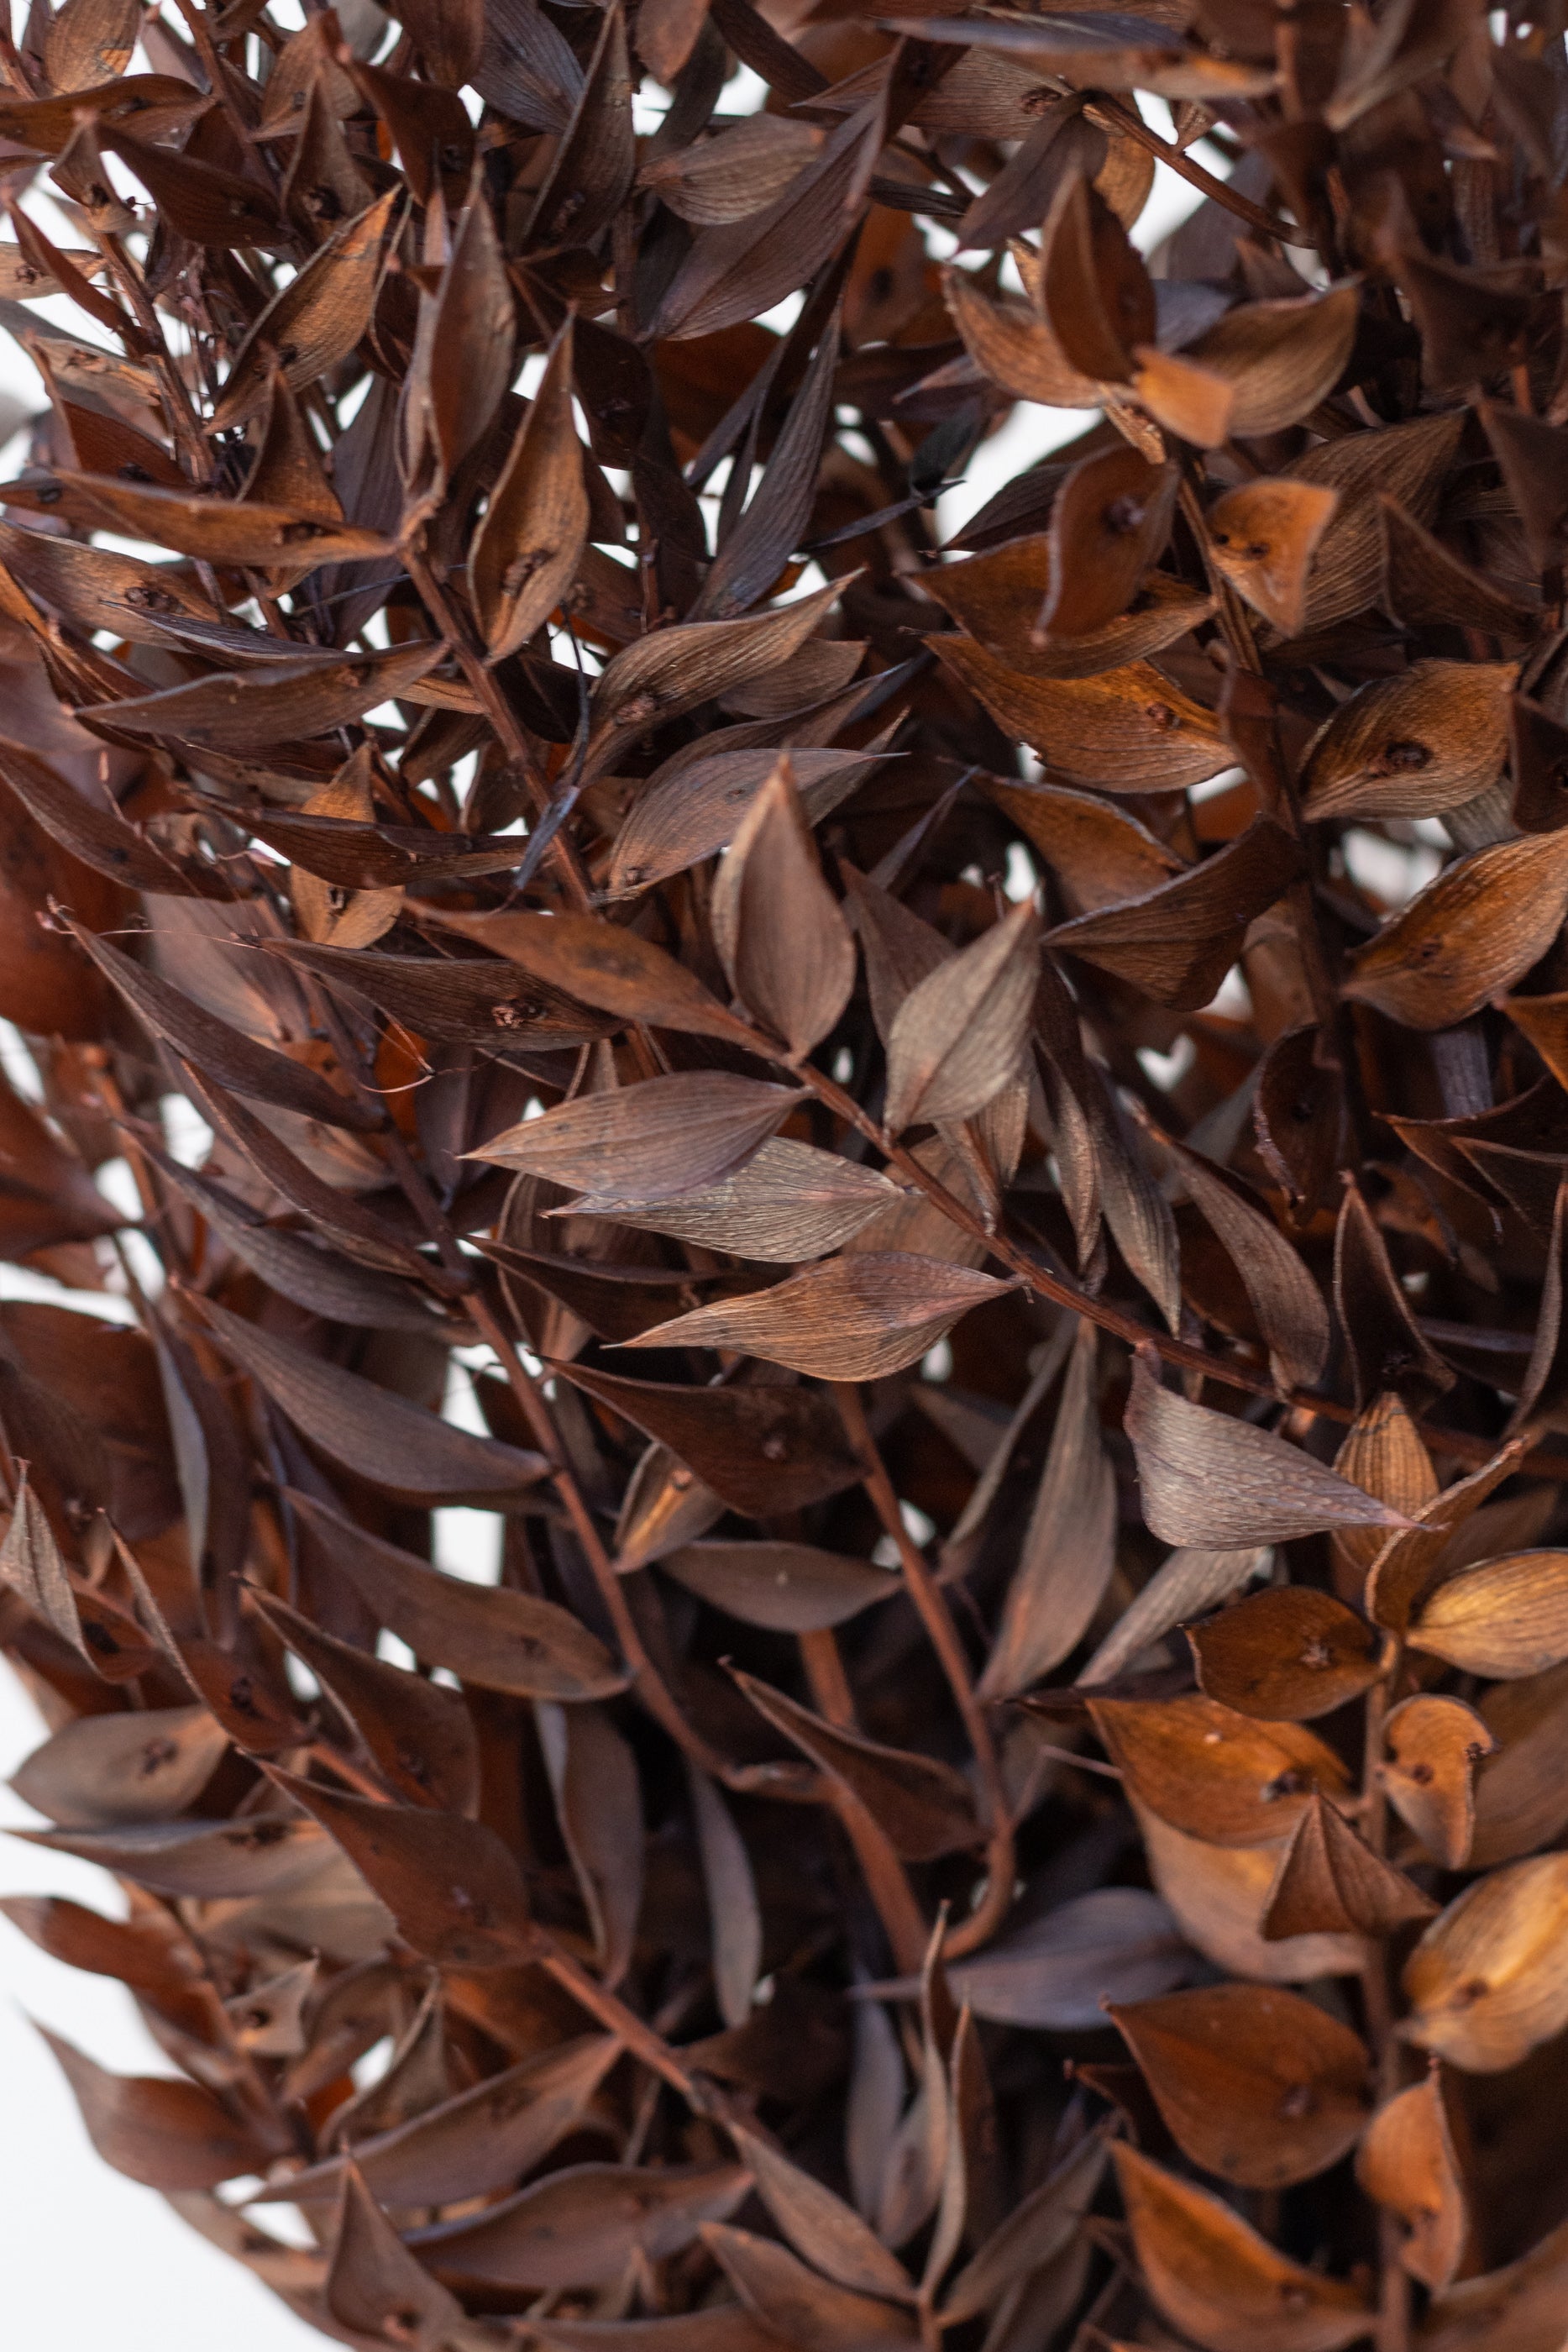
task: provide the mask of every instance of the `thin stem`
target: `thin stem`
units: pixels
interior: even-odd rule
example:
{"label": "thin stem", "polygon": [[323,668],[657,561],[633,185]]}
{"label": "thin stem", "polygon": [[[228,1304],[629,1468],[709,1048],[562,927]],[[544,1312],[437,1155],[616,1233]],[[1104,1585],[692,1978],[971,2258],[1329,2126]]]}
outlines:
{"label": "thin stem", "polygon": [[1212,200],[1271,240],[1302,249],[1316,251],[1314,241],[1302,230],[1294,231],[1210,173],[1183,151],[1151,130],[1133,109],[1101,92],[1083,110],[1085,121],[1124,136],[1150,152]]}
{"label": "thin stem", "polygon": [[[921,1969],[929,1937],[901,1861],[874,1815],[842,1782],[823,1774],[821,1796],[834,1812],[850,1843],[897,1965],[906,1974]],[[828,1629],[800,1635],[799,1645],[811,1696],[821,1715],[838,1728],[853,1731],[856,1722],[853,1701],[834,1633]]]}
{"label": "thin stem", "polygon": [[552,1485],[585,1557],[612,1626],[625,1666],[643,1704],[695,1763],[729,1785],[737,1769],[694,1729],[662,1679],[643,1642],[615,1567],[568,1461],[540,1383],[531,1375],[476,1284],[473,1263],[463,1255],[454,1232],[363,1068],[353,1042],[334,1006],[323,993],[323,1016],[341,1064],[361,1098],[383,1113],[382,1140],[391,1171],[441,1255],[444,1265],[464,1284],[465,1307],[479,1337],[490,1347],[539,1449],[549,1464]]}
{"label": "thin stem", "polygon": [[885,1531],[897,1549],[904,1582],[942,1668],[975,1756],[986,1803],[988,1834],[986,1888],[976,1909],[944,1938],[944,1957],[955,1959],[984,1944],[999,1925],[1011,1905],[1016,1874],[1016,1843],[999,1760],[986,1713],[976,1694],[965,1653],[943,1592],[904,1523],[897,1497],[867,1422],[858,1387],[835,1382],[834,1392],[846,1430],[862,1465],[864,1486]]}

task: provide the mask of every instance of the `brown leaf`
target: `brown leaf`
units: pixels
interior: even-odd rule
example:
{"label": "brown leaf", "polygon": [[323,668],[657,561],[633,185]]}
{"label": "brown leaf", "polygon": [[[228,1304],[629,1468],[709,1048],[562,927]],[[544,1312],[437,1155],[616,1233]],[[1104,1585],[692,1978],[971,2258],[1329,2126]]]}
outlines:
{"label": "brown leaf", "polygon": [[1214,2352],[1253,2352],[1263,2338],[1281,2352],[1337,2352],[1373,2332],[1374,2315],[1356,2289],[1288,2261],[1218,2198],[1168,2173],[1124,2144],[1113,2150],[1137,2259],[1154,2299],[1167,2319]]}
{"label": "brown leaf", "polygon": [[1131,353],[1155,340],[1156,316],[1153,284],[1124,228],[1081,170],[1072,170],[1063,180],[1042,228],[1037,284],[1039,310],[1071,366],[1091,379],[1125,381],[1131,373]]}
{"label": "brown leaf", "polygon": [[0,1553],[0,1579],[35,1614],[74,1649],[87,1655],[86,1642],[68,1570],[47,1517],[29,1480],[24,1465]]}
{"label": "brown leaf", "polygon": [[334,1569],[350,1580],[375,1618],[428,1664],[445,1668],[468,1685],[540,1699],[570,1700],[606,1697],[621,1688],[623,1681],[600,1641],[559,1604],[507,1588],[479,1585],[448,1575],[375,1538],[308,1495],[289,1491],[288,1504],[329,1551]]}
{"label": "brown leaf", "polygon": [[1552,833],[1502,842],[1456,859],[1356,956],[1344,992],[1412,1028],[1434,1030],[1458,1023],[1511,987],[1545,951],[1561,926],[1568,899],[1568,836]]}
{"label": "brown leaf", "polygon": [[[329,521],[262,501],[225,502],[207,495],[92,473],[74,474],[62,470],[55,478],[104,516],[104,527],[133,539],[172,549],[199,561],[263,566],[351,562],[392,553],[392,544],[373,530]],[[267,396],[265,381],[256,405]]]}
{"label": "brown leaf", "polygon": [[696,706],[780,668],[806,645],[821,617],[841,594],[841,583],[834,583],[788,605],[742,619],[700,622],[657,631],[616,653],[595,685],[591,710],[597,740],[613,747]]}
{"label": "brown leaf", "polygon": [[322,245],[261,312],[235,355],[212,420],[212,430],[223,430],[246,423],[265,403],[274,352],[292,390],[307,386],[349,354],[370,325],[383,265],[383,245],[399,203],[399,191],[392,188]]}
{"label": "brown leaf", "polygon": [[1263,1916],[1262,1933],[1272,1939],[1325,1933],[1353,1933],[1384,1937],[1414,1919],[1430,1917],[1436,1906],[1412,1883],[1365,1845],[1337,1811],[1314,1793],[1301,1814],[1272,1887]]}
{"label": "brown leaf", "polygon": [[87,1717],[65,1725],[21,1764],[9,1784],[34,1809],[61,1826],[87,1828],[172,1818],[194,1804],[227,1750],[228,1738],[204,1707],[148,1708],[131,1713]]}
{"label": "brown leaf", "polygon": [[1167,541],[1178,485],[1175,467],[1154,466],[1130,446],[1085,459],[1069,472],[1053,504],[1050,534],[1050,582],[1034,629],[1041,640],[1084,635],[1104,626],[1124,611]]}
{"label": "brown leaf", "polygon": [[436,2274],[482,2286],[545,2290],[616,2283],[634,2254],[656,2263],[680,2252],[695,2239],[704,2223],[717,2221],[736,2210],[751,2187],[749,2173],[741,2165],[691,2165],[644,2168],[583,2163],[548,2177],[479,2214],[411,2232],[408,2242]]}
{"label": "brown leaf", "polygon": [[1497,780],[1508,751],[1510,699],[1518,677],[1518,665],[1419,661],[1390,679],[1373,681],[1343,705],[1315,739],[1301,782],[1308,818],[1432,816],[1460,807]]}
{"label": "brown leaf", "polygon": [[559,1364],[559,1373],[669,1449],[730,1507],[749,1516],[770,1517],[823,1498],[861,1479],[862,1465],[847,1444],[840,1416],[827,1399],[815,1391],[768,1386],[691,1390],[674,1383],[623,1380],[579,1364]]}
{"label": "brown leaf", "polygon": [[[394,2126],[355,2140],[352,2163],[380,2202],[396,2208],[451,2204],[510,2187],[519,2173],[531,2169],[580,2123],[596,2090],[621,2053],[614,2037],[592,2034],[531,2056]],[[336,2157],[287,2175],[255,2199],[256,2203],[308,2201],[336,2196],[343,2181],[348,2160]]]}
{"label": "brown leaf", "polygon": [[984,778],[985,790],[1055,871],[1075,913],[1143,896],[1183,870],[1183,860],[1134,817],[1094,796],[1057,787],[1027,785]]}
{"label": "brown leaf", "polygon": [[93,719],[127,733],[229,751],[314,735],[360,719],[367,710],[420,683],[444,656],[442,646],[424,643],[377,654],[356,655],[336,663],[280,664],[259,677],[241,672],[215,676],[129,700],[97,704]]}
{"label": "brown leaf", "polygon": [[1228,429],[1232,436],[1249,437],[1276,433],[1305,417],[1331,391],[1349,361],[1356,331],[1359,297],[1354,285],[1341,285],[1322,294],[1243,304],[1230,310],[1185,349],[1184,358],[1229,383],[1233,394]]}
{"label": "brown leaf", "polygon": [[872,145],[882,143],[870,109],[851,110],[774,201],[742,219],[700,230],[665,291],[653,320],[652,332],[676,341],[711,335],[762,312],[808,281],[837,250],[845,228],[851,196],[873,163]]}
{"label": "brown leaf", "polygon": [[74,788],[52,768],[18,744],[0,739],[0,779],[30,819],[82,866],[50,875],[49,880],[71,893],[72,904],[82,905],[76,887],[82,881],[81,866],[138,891],[178,897],[230,898],[229,886],[218,874],[176,864],[113,810]]}
{"label": "brown leaf", "polygon": [[1239,954],[1249,925],[1277,900],[1301,870],[1301,854],[1292,838],[1268,817],[1258,817],[1241,836],[1203,863],[1158,884],[1144,897],[1083,914],[1045,934],[1047,944],[1100,965],[1173,1010],[1196,1011],[1208,1003]]}
{"label": "brown leaf", "polygon": [[71,924],[72,933],[154,1037],[223,1085],[245,1096],[327,1124],[364,1131],[377,1125],[376,1117],[353,1097],[340,1091],[313,1067],[262,1044],[223,1021],[169,982],[79,925]]}
{"label": "brown leaf", "polygon": [[[721,751],[689,763],[676,758],[642,793],[618,835],[607,878],[607,894],[613,898],[632,896],[714,855],[732,838],[748,806],[774,772],[779,755],[768,749]],[[855,751],[798,747],[790,751],[790,762],[802,804],[814,824],[861,783],[874,755]]]}
{"label": "brown leaf", "polygon": [[329,1695],[348,1720],[387,1785],[403,1801],[460,1814],[475,1811],[478,1795],[478,1753],[473,1723],[461,1696],[327,1633],[275,1597],[256,1594],[252,1605]]}
{"label": "brown leaf", "polygon": [[1531,635],[1537,617],[1531,607],[1504,593],[1491,580],[1462,562],[1392,499],[1385,496],[1379,500],[1386,548],[1385,607],[1407,627],[1446,624],[1483,628],[1505,639]]}
{"label": "brown leaf", "polygon": [[799,1543],[709,1540],[683,1544],[659,1555],[660,1570],[715,1607],[747,1623],[792,1633],[818,1632],[843,1622],[901,1589],[894,1576],[866,1561],[832,1555]]}
{"label": "brown leaf", "polygon": [[821,1378],[842,1381],[880,1379],[923,1356],[971,1307],[1003,1294],[1009,1285],[970,1269],[896,1252],[862,1251],[826,1260],[767,1290],[706,1306],[657,1325],[625,1344],[633,1347],[701,1346],[742,1352]]}
{"label": "brown leaf", "polygon": [[1022,738],[1061,779],[1110,792],[1170,792],[1207,780],[1231,763],[1212,713],[1195,702],[1145,660],[1089,677],[1062,678],[1019,675],[964,634],[934,637],[931,649],[987,709],[1009,735]]}
{"label": "brown leaf", "polygon": [[1378,1780],[1394,1806],[1433,1859],[1447,1870],[1463,1869],[1469,1860],[1475,1823],[1474,1781],[1477,1765],[1500,1745],[1479,1715],[1458,1698],[1417,1693],[1400,1702],[1384,1719],[1386,1759],[1376,1766]]}
{"label": "brown leaf", "polygon": [[638,173],[639,185],[654,189],[664,205],[695,226],[711,226],[746,218],[774,202],[822,146],[825,132],[817,125],[792,118],[765,114],[745,118],[710,140],[650,156]]}
{"label": "brown leaf", "polygon": [[531,1951],[527,1896],[518,1864],[496,1832],[483,1824],[429,1809],[376,1802],[267,1766],[277,1785],[319,1822],[393,1917],[399,1933],[418,1953],[444,1966],[480,1969],[514,1966]]}
{"label": "brown leaf", "polygon": [[1215,566],[1253,609],[1287,637],[1298,635],[1305,625],[1310,578],[1317,551],[1340,503],[1337,490],[1282,477],[1264,477],[1227,490],[1207,511],[1207,521]]}
{"label": "brown leaf", "polygon": [[799,1056],[805,1054],[832,1029],[847,1003],[855,974],[854,946],[843,917],[822,877],[787,755],[747,808],[716,876],[710,908],[715,941],[738,999]]}
{"label": "brown leaf", "polygon": [[754,2175],[757,2189],[778,2226],[797,2249],[838,2284],[855,2293],[883,2296],[897,2302],[912,2301],[915,2288],[903,2265],[878,2241],[865,2222],[852,2209],[758,2134],[737,2126],[733,2134],[737,2149]]}
{"label": "brown leaf", "polygon": [[1354,2147],[1366,2120],[1369,2058],[1358,2037],[1312,2002],[1284,1990],[1231,1984],[1185,1991],[1131,2006],[1110,2004],[1108,2011],[1136,2057],[1167,2125],[1186,2155],[1201,2168],[1248,2188],[1274,2188],[1314,2177]]}
{"label": "brown leaf", "polygon": [[954,1768],[916,1753],[891,1748],[827,1722],[748,1675],[735,1672],[736,1682],[760,1714],[823,1770],[850,1789],[886,1832],[895,1850],[906,1860],[925,1861],[975,1844],[982,1836],[968,1786]]}
{"label": "brown leaf", "polygon": [[980,1696],[992,1699],[1011,1697],[1045,1675],[1077,1646],[1099,1608],[1114,1565],[1117,1511],[1113,1473],[1101,1440],[1097,1388],[1099,1336],[1093,1325],[1079,1322],[1047,1457],[1030,1517],[994,1648],[979,1684]]}
{"label": "brown leaf", "polygon": [[491,662],[500,661],[527,644],[565,596],[576,574],[590,520],[589,504],[571,403],[572,339],[570,320],[552,347],[544,375],[522,422],[472,545],[469,564],[470,588]]}
{"label": "brown leaf", "polygon": [[1207,1696],[1239,1713],[1271,1720],[1307,1720],[1333,1710],[1373,1685],[1382,1670],[1375,1630],[1333,1596],[1307,1589],[1275,1587],[1241,1601],[1207,1623],[1186,1628],[1200,1685]]}
{"label": "brown leaf", "polygon": [[864,1166],[789,1138],[774,1137],[764,1142],[747,1161],[717,1181],[661,1202],[591,1192],[568,1204],[570,1215],[597,1216],[725,1250],[758,1261],[797,1263],[822,1256],[845,1244],[905,1197],[887,1178]]}
{"label": "brown leaf", "polygon": [[1320,1291],[1296,1252],[1268,1216],[1198,1155],[1166,1142],[1180,1181],[1233,1262],[1244,1284],[1266,1340],[1276,1381],[1282,1391],[1312,1385],[1322,1376],[1331,1341],[1329,1317]]}
{"label": "brown leaf", "polygon": [[1408,2231],[1399,2252],[1403,2264],[1420,2283],[1437,2293],[1451,2284],[1463,2267],[1471,2235],[1469,2210],[1459,2166],[1444,2075],[1436,2068],[1425,2082],[1397,2093],[1377,2109],[1357,2157],[1357,2178],[1368,2195],[1399,2217]]}
{"label": "brown leaf", "polygon": [[1124,1421],[1136,1456],[1145,1525],[1167,1543],[1233,1548],[1332,1528],[1405,1525],[1403,1515],[1338,1476],[1299,1450],[1247,1423],[1198,1407],[1162,1386],[1139,1359],[1134,1364],[1132,1394]]}
{"label": "brown leaf", "polygon": [[311,1440],[336,1461],[396,1494],[469,1500],[479,1507],[496,1507],[499,1499],[525,1492],[547,1474],[549,1465],[541,1455],[470,1433],[371,1381],[339,1368],[206,1299],[199,1311],[220,1345]]}
{"label": "brown leaf", "polygon": [[1338,1759],[1315,1735],[1282,1723],[1262,1724],[1204,1696],[1188,1696],[1167,1700],[1122,1700],[1090,1696],[1089,1708],[1098,1735],[1120,1769],[1132,1794],[1176,1829],[1222,1845],[1255,1846],[1290,1836],[1322,1794],[1337,1799],[1348,1795],[1349,1779]]}
{"label": "brown leaf", "polygon": [[616,1181],[635,1187],[634,1196],[653,1202],[700,1190],[740,1169],[801,1097],[785,1087],[716,1071],[686,1073],[653,1079],[602,1096],[582,1097],[496,1136],[475,1156],[613,1198]]}
{"label": "brown leaf", "polygon": [[608,1985],[618,1984],[630,1965],[643,1893],[644,1836],[639,1783],[632,1752],[603,1708],[593,1706],[566,1708],[544,1701],[536,1705],[536,1725],[555,1801],[558,1822],[589,1918],[599,1969]]}
{"label": "brown leaf", "polygon": [[522,911],[468,915],[442,912],[435,919],[507,960],[564,997],[632,1020],[697,1034],[728,1037],[748,1034],[695,974],[653,943],[624,926],[585,915],[543,915]]}
{"label": "brown leaf", "polygon": [[223,2180],[261,2169],[270,2151],[228,2113],[214,2094],[193,2083],[153,2077],[120,2077],[106,2071],[69,2042],[42,2027],[38,2028],[68,2080],[91,2142],[101,2159],[133,2179],[165,2191],[212,2188]]}
{"label": "brown leaf", "polygon": [[915,985],[898,1006],[888,1033],[887,1128],[895,1135],[915,1122],[967,1118],[985,1107],[1013,1077],[1023,1049],[1036,979],[1039,925],[1031,904],[1019,906],[966,949]]}
{"label": "brown leaf", "polygon": [[334,2319],[362,2336],[401,2340],[419,2352],[439,2352],[462,2317],[461,2305],[423,2268],[405,2246],[355,2167],[350,2165],[344,2175],[336,2240],[324,2291],[326,2305]]}
{"label": "brown leaf", "polygon": [[[766,2332],[766,2347],[731,2346],[722,2338],[712,2352],[764,2352],[780,2339],[803,2347],[801,2352],[893,2352],[893,2347],[913,2347],[919,2342],[907,2315],[892,2304],[831,2284],[777,2242],[737,2229],[708,2222],[702,2231],[703,2242],[722,2267],[732,2287]],[[707,2352],[707,2347],[694,2337],[694,2352]],[[603,2347],[584,2347],[584,2352],[603,2352]]]}

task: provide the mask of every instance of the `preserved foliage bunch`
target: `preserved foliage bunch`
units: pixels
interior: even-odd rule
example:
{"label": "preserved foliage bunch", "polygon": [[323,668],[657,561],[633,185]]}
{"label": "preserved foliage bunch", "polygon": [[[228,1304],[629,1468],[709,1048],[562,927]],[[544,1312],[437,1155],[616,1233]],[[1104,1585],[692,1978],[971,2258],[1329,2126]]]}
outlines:
{"label": "preserved foliage bunch", "polygon": [[[0,1305],[1,1637],[48,1726],[16,1785],[51,1826],[26,1834],[115,1874],[124,1916],[41,1895],[4,1907],[47,1952],[127,1985],[175,2072],[126,2080],[57,2045],[95,2144],[340,2343],[593,2352],[1034,2352],[1140,2344],[1230,2352],[1557,2352],[1568,2329],[1568,79],[1560,14],[1432,0],[1153,0],[1142,15],[759,13],[752,0],[350,0],[292,26],[265,5],[38,0],[4,68],[5,309],[49,395],[0,520],[0,1010],[24,1039],[0,1101],[0,1255],[62,1290]],[[934,503],[1018,402],[1098,414],[939,546]],[[1159,163],[1202,201],[1149,258],[1131,238]]]}

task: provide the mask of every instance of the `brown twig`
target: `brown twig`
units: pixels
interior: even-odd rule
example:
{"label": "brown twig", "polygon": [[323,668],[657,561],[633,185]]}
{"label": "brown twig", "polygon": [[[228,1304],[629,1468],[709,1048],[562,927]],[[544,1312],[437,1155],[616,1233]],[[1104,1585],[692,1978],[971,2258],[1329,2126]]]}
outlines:
{"label": "brown twig", "polygon": [[944,1944],[945,1958],[956,1958],[984,1944],[1000,1924],[1012,1902],[1016,1872],[1016,1842],[998,1758],[988,1720],[976,1693],[967,1660],[944,1593],[905,1526],[897,1498],[867,1422],[858,1389],[852,1384],[834,1383],[834,1394],[850,1439],[863,1467],[865,1487],[885,1531],[897,1549],[904,1586],[939,1662],[966,1730],[980,1778],[988,1815],[987,1877],[981,1897],[971,1916],[948,1932]]}

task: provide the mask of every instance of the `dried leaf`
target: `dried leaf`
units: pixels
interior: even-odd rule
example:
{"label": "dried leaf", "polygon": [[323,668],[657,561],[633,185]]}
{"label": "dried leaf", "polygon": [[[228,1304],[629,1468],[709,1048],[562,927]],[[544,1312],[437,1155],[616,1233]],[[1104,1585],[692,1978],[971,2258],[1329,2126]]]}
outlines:
{"label": "dried leaf", "polygon": [[1343,1799],[1349,1791],[1348,1777],[1334,1753],[1314,1735],[1282,1723],[1264,1725],[1205,1696],[1148,1701],[1090,1697],[1089,1707],[1097,1732],[1136,1799],[1176,1828],[1221,1845],[1257,1845],[1289,1837],[1311,1809],[1318,1794]]}
{"label": "dried leaf", "polygon": [[542,1456],[460,1429],[438,1416],[228,1312],[209,1300],[203,1303],[202,1314],[221,1346],[311,1440],[345,1466],[397,1494],[468,1500],[484,1508],[526,1491],[546,1475],[549,1466]]}
{"label": "dried leaf", "polygon": [[1464,2264],[1471,2233],[1470,2217],[1457,2154],[1444,2076],[1436,2069],[1425,2082],[1397,2093],[1376,2111],[1357,2158],[1357,2177],[1367,2194],[1402,2219],[1408,2232],[1399,2252],[1406,2270],[1437,2293],[1451,2284]]}
{"label": "dried leaf", "polygon": [[1307,1720],[1332,1711],[1372,1686],[1382,1671],[1376,1631],[1333,1596],[1303,1589],[1275,1587],[1241,1601],[1207,1623],[1186,1628],[1200,1686],[1207,1696],[1236,1711],[1269,1720]]}
{"label": "dried leaf", "polygon": [[1568,1898],[1568,1856],[1552,1854],[1510,1864],[1471,1883],[1428,1927],[1406,1965],[1403,1981],[1412,2010],[1404,2030],[1410,2039],[1469,2072],[1495,2073],[1516,2064],[1568,2022],[1568,1972],[1564,1969],[1562,1914]]}
{"label": "dried leaf", "polygon": [[765,1291],[705,1307],[655,1326],[627,1343],[633,1347],[703,1346],[745,1353],[821,1378],[842,1381],[879,1379],[922,1357],[969,1308],[1003,1294],[1009,1286],[981,1273],[904,1254],[862,1251],[824,1261]]}
{"label": "dried leaf", "polygon": [[652,1079],[611,1093],[581,1097],[493,1137],[475,1157],[614,1199],[622,1186],[636,1199],[655,1202],[707,1188],[744,1166],[802,1097],[789,1088],[719,1071],[700,1071]]}
{"label": "dried leaf", "polygon": [[1125,2145],[1113,2151],[1137,2257],[1158,2307],[1172,2323],[1215,2352],[1253,2352],[1262,2332],[1280,2352],[1337,2352],[1372,2332],[1373,2315],[1355,2288],[1290,2262],[1255,2232],[1234,2210],[1210,2193],[1177,2179]]}
{"label": "dried leaf", "polygon": [[38,2028],[68,2080],[94,2148],[103,2160],[130,2178],[164,2191],[212,2188],[221,2181],[258,2170],[269,2152],[227,2111],[214,2094],[191,2082],[152,2077],[123,2077],[109,2073],[63,2038]]}
{"label": "dried leaf", "polygon": [[1160,1385],[1140,1360],[1134,1362],[1132,1396],[1124,1422],[1136,1454],[1145,1522],[1164,1541],[1235,1549],[1248,1542],[1277,1541],[1327,1528],[1405,1525],[1403,1515],[1325,1469],[1309,1456],[1249,1423],[1197,1406]]}
{"label": "dried leaf", "polygon": [[1414,1885],[1365,1845],[1333,1808],[1316,1794],[1301,1815],[1268,1899],[1261,1932],[1271,1939],[1343,1932],[1385,1937],[1413,1919],[1429,1917],[1436,1906]]}
{"label": "dried leaf", "polygon": [[1368,2054],[1356,2036],[1312,2002],[1293,1993],[1246,1985],[1218,1985],[1133,2005],[1110,2005],[1109,2012],[1132,2050],[1169,2128],[1186,2155],[1203,2169],[1246,2187],[1275,2188],[1315,2176],[1341,2158],[1358,2140],[1367,2117]]}

